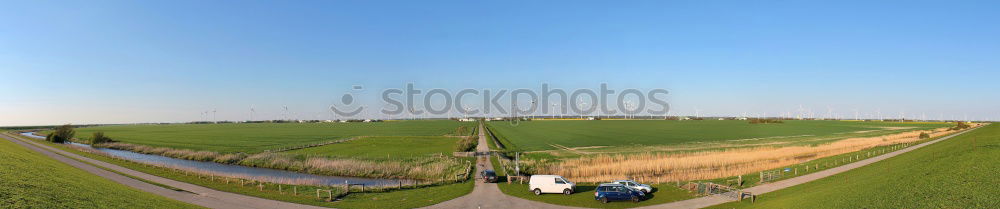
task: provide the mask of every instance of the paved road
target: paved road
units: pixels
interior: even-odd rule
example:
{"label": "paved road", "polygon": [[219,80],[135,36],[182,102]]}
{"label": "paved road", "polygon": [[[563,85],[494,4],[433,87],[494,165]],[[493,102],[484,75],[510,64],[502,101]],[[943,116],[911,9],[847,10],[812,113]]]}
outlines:
{"label": "paved road", "polygon": [[[28,139],[20,140],[5,133],[0,136],[5,139],[31,149],[44,155],[96,175],[140,190],[180,201],[209,208],[235,209],[239,208],[262,209],[285,208],[323,208],[319,207],[278,201],[219,191],[195,185],[168,179],[144,173],[101,161],[88,158],[58,149]],[[106,168],[157,183],[181,189],[187,192],[168,189],[141,181],[96,167],[90,164],[97,165]]]}
{"label": "paved road", "polygon": [[[848,164],[814,173],[766,184],[744,189],[744,191],[758,195],[786,188],[805,183],[827,177],[867,165],[883,160],[939,142],[973,130],[975,129],[971,129],[959,133],[909,147],[885,154]],[[704,197],[657,205],[650,206],[641,208],[702,208],[734,201],[733,199],[717,196]]]}
{"label": "paved road", "polygon": [[[461,208],[489,209],[492,208],[517,208],[521,209],[532,208],[544,209],[555,208],[572,208],[570,207],[562,206],[527,200],[506,195],[501,192],[495,183],[483,183],[479,173],[477,172],[475,181],[475,188],[470,194],[448,201],[427,207],[425,208],[444,208],[448,209]],[[477,166],[478,170],[489,169],[493,168],[488,154],[490,151],[486,140],[485,131],[481,123],[479,129],[479,137],[477,149],[478,156],[477,161]]]}

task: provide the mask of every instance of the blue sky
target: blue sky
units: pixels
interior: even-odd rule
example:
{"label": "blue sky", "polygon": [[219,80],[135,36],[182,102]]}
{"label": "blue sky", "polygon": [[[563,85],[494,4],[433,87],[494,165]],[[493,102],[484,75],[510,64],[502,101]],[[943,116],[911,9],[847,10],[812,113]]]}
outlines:
{"label": "blue sky", "polygon": [[[829,110],[845,117],[853,117],[855,112],[915,116],[986,119],[1000,119],[1000,81],[1000,46],[1000,3],[993,1],[622,1],[284,1],[5,1],[0,9],[0,72],[5,78],[0,84],[5,93],[0,99],[0,125],[89,123],[174,122],[204,119],[199,113],[216,108],[218,120],[246,120],[251,103],[258,110],[257,119],[279,118],[284,105],[299,118],[331,118],[327,106],[338,103],[345,92],[358,95],[360,102],[376,106],[381,89],[403,87],[410,82],[423,89],[539,89],[542,83],[565,89],[597,89],[602,82],[616,89],[667,89],[672,115],[693,115],[697,107],[702,115],[778,114],[804,108],[824,116]],[[351,91],[353,85],[364,85],[365,91]]]}

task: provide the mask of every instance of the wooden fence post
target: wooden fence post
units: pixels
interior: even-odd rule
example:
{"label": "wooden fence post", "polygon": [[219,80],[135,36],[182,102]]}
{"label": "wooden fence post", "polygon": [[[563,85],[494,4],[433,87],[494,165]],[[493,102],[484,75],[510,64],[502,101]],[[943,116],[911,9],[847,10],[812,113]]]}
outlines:
{"label": "wooden fence post", "polygon": [[320,195],[320,189],[316,189],[316,196],[317,198],[321,198]]}
{"label": "wooden fence post", "polygon": [[278,184],[278,189],[279,193],[283,194],[282,187],[282,185],[280,184]]}
{"label": "wooden fence post", "polygon": [[293,189],[293,195],[296,196],[297,196],[297,186],[294,186]]}
{"label": "wooden fence post", "polygon": [[333,201],[332,190],[332,189],[331,190],[327,190],[328,192],[330,202],[331,201]]}

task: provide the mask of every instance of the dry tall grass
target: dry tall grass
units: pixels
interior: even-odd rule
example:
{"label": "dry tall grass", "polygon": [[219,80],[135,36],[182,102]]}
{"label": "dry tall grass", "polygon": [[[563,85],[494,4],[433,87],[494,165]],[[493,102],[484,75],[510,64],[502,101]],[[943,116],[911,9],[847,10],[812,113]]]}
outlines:
{"label": "dry tall grass", "polygon": [[[206,178],[211,177],[218,178],[220,182],[227,178],[235,182],[240,179],[244,180],[252,185],[260,182],[276,184],[309,186],[326,187],[334,186],[317,179],[289,178],[256,176],[237,174],[224,173],[205,170],[196,168],[179,166],[160,163],[138,162],[112,155],[106,153],[92,148],[77,146],[68,146],[74,149],[85,152],[119,160],[132,162],[160,168],[191,175],[203,176]],[[380,190],[391,189],[399,187],[414,187],[438,184],[443,183],[452,183],[448,181],[432,181],[410,180],[400,180],[398,183],[381,185],[366,185],[366,187]]]}
{"label": "dry tall grass", "polygon": [[322,157],[313,157],[296,154],[264,152],[250,155],[242,153],[225,154],[208,151],[198,151],[183,149],[178,149],[121,143],[116,142],[93,145],[97,147],[124,150],[147,154],[157,155],[181,159],[200,161],[208,161],[220,163],[277,169],[323,175],[378,178],[409,179],[435,181],[447,181],[466,172],[467,163],[458,159],[447,157],[432,157],[403,160],[384,160],[378,161],[372,160],[342,159]]}
{"label": "dry tall grass", "polygon": [[[812,146],[764,147],[727,149],[729,150],[678,154],[663,154],[601,155],[567,160],[539,168],[539,173],[549,173],[561,175],[579,182],[601,182],[629,178],[639,178],[659,182],[710,179],[746,174],[764,170],[778,168],[820,158],[858,151],[874,147],[919,141],[921,133],[926,131],[914,131],[877,137],[850,138],[827,144]],[[950,134],[960,131],[947,128],[941,128],[930,131],[930,137],[936,137]]]}

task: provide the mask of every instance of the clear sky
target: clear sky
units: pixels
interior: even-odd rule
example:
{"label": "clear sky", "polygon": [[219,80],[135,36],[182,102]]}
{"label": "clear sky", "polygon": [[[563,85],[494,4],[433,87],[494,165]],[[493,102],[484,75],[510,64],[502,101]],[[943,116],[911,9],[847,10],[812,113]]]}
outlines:
{"label": "clear sky", "polygon": [[[1000,1],[470,1],[55,1],[33,0],[0,2],[0,90],[0,125],[160,122],[200,121],[203,111],[216,109],[218,120],[247,120],[249,106],[254,104],[258,119],[280,119],[283,105],[298,118],[330,119],[329,105],[338,103],[345,92],[359,95],[359,102],[373,102],[383,88],[402,88],[409,82],[422,89],[538,89],[543,82],[560,89],[596,89],[604,82],[613,88],[668,89],[672,115],[713,115],[766,114],[772,116],[798,110],[800,105],[819,116],[829,112],[853,119],[855,109],[863,115],[878,112],[896,117],[903,111],[908,117],[990,119],[1000,117]],[[350,90],[360,84],[365,90]]]}

